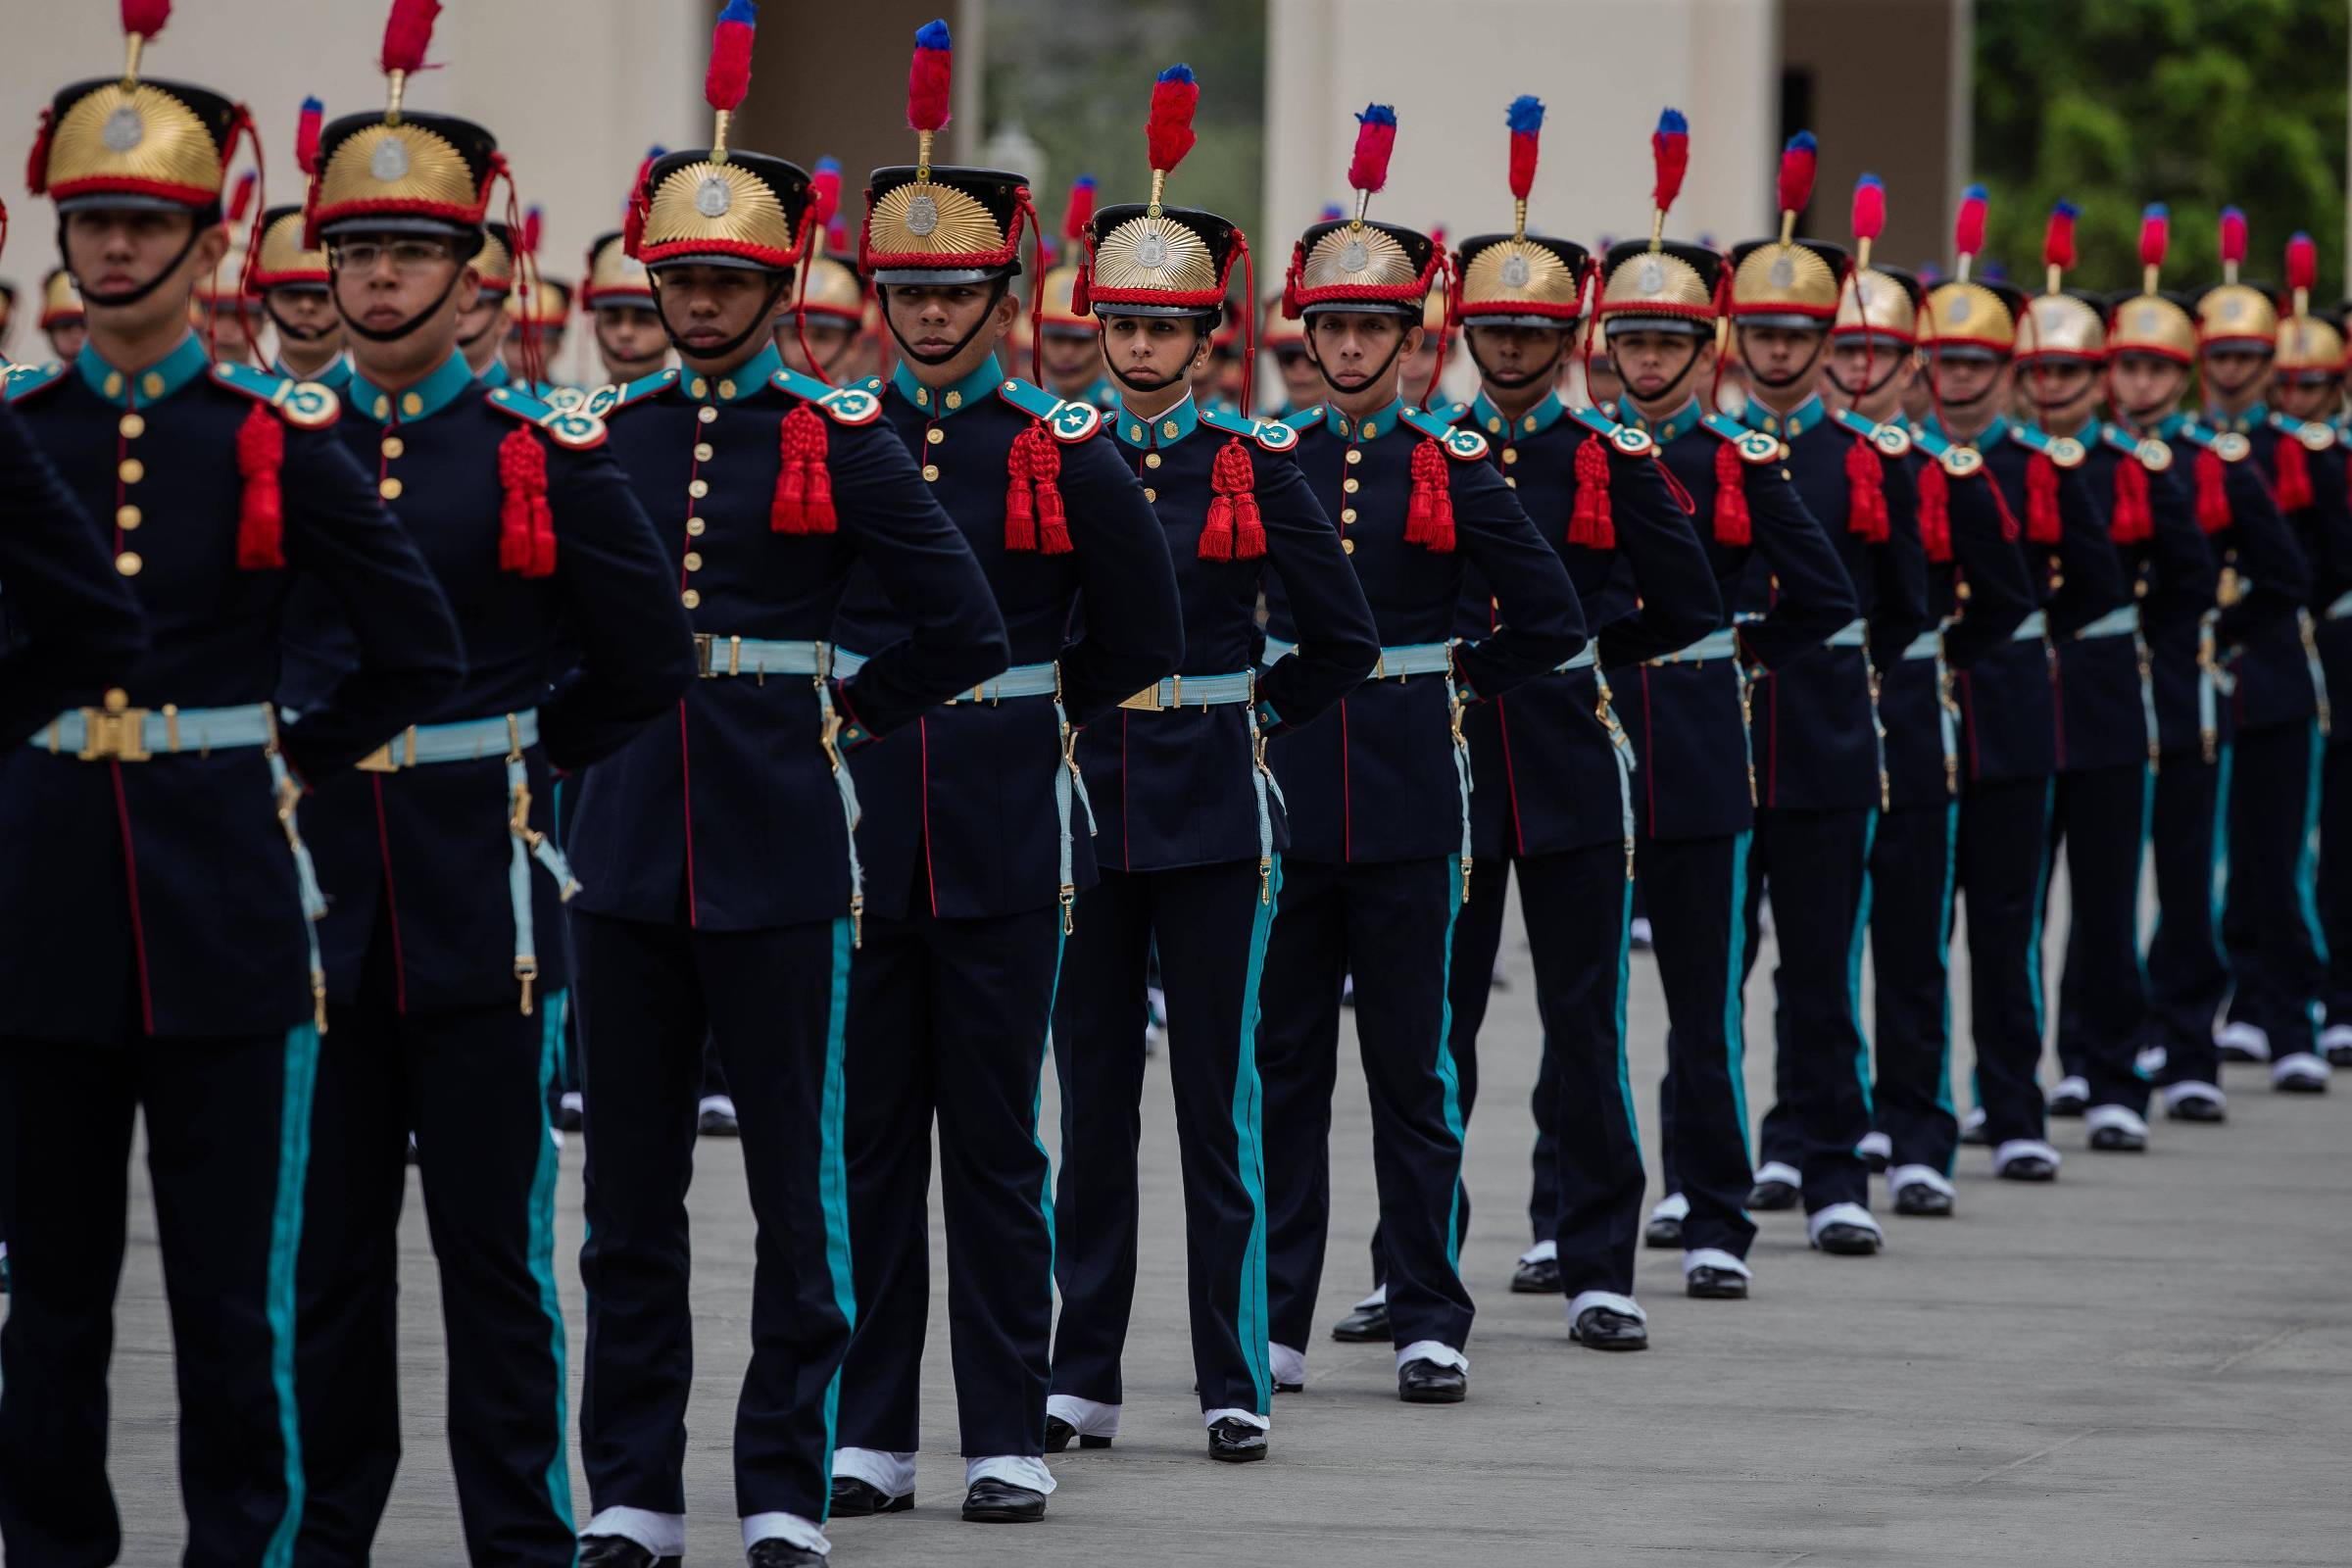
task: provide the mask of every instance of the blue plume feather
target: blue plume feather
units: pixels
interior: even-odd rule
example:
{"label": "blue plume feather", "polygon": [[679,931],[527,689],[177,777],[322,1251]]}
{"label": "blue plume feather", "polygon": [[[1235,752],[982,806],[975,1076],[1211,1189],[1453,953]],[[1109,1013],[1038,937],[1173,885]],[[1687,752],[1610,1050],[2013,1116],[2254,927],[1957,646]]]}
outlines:
{"label": "blue plume feather", "polygon": [[1541,100],[1532,95],[1522,95],[1512,101],[1505,115],[1509,130],[1514,133],[1527,133],[1539,131],[1544,123],[1544,107]]}
{"label": "blue plume feather", "polygon": [[1661,112],[1657,127],[1659,133],[1678,135],[1687,135],[1689,128],[1687,119],[1681,111],[1668,107]]}
{"label": "blue plume feather", "polygon": [[756,25],[757,14],[756,0],[729,0],[717,19],[721,23],[737,23],[749,25]]}
{"label": "blue plume feather", "polygon": [[918,29],[915,37],[916,47],[928,50],[948,50],[952,47],[949,27],[943,20],[934,20]]}
{"label": "blue plume feather", "polygon": [[1817,140],[1810,130],[1799,130],[1786,143],[1786,150],[1794,151],[1813,152],[1817,151]]}
{"label": "blue plume feather", "polygon": [[1156,80],[1164,82],[1192,82],[1196,79],[1194,71],[1189,65],[1177,64],[1169,67],[1158,74]]}
{"label": "blue plume feather", "polygon": [[1391,105],[1369,104],[1367,110],[1356,117],[1360,123],[1389,125],[1393,126],[1397,123],[1395,109]]}

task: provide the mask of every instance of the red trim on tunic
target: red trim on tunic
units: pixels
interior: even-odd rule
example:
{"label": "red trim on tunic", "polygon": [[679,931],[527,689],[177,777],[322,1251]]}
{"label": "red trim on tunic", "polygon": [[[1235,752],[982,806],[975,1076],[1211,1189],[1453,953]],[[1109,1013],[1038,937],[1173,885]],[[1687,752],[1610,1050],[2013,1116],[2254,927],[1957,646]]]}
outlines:
{"label": "red trim on tunic", "polygon": [[920,743],[920,773],[924,866],[933,918],[938,918],[938,901],[935,869],[932,854],[933,835],[931,829],[928,789],[929,779],[927,718],[918,721],[918,739]]}
{"label": "red trim on tunic", "polygon": [[691,773],[688,739],[687,701],[681,697],[678,706],[680,733],[682,812],[685,843],[685,859],[690,927],[699,927],[699,905],[696,894],[695,854],[691,808]]}
{"label": "red trim on tunic", "polygon": [[385,901],[390,918],[395,973],[395,1011],[406,1015],[405,962],[386,817],[382,794],[382,776],[376,773],[370,780],[378,829],[379,858],[384,878]]}
{"label": "red trim on tunic", "polygon": [[126,889],[136,965],[138,972],[143,1033],[154,1035],[155,1025],[132,834],[120,761],[110,761],[110,771],[118,813],[119,829],[124,858]]}

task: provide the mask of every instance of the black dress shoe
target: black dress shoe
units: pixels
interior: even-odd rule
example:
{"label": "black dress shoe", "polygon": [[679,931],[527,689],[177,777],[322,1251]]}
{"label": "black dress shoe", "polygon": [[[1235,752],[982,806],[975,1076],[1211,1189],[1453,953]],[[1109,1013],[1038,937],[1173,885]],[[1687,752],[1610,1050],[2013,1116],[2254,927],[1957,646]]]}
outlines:
{"label": "black dress shoe", "polygon": [[1660,1250],[1681,1250],[1684,1246],[1684,1221],[1675,1217],[1653,1217],[1646,1222],[1643,1240],[1645,1248]]}
{"label": "black dress shoe", "polygon": [[1209,1457],[1220,1462],[1239,1463],[1262,1460],[1268,1455],[1267,1432],[1236,1418],[1226,1417],[1209,1427],[1207,1437]]}
{"label": "black dress shoe", "polygon": [[1749,1293],[1749,1282],[1747,1278],[1732,1270],[1711,1265],[1698,1265],[1686,1275],[1686,1296],[1699,1299],[1746,1299]]}
{"label": "black dress shoe", "polygon": [[1874,1147],[1862,1152],[1863,1157],[1870,1172],[1875,1175],[1884,1175],[1888,1168],[1890,1159],[1886,1153]]}
{"label": "black dress shoe", "polygon": [[1783,1211],[1795,1207],[1800,1199],[1800,1188],[1777,1179],[1755,1183],[1747,1197],[1745,1207],[1752,1211]]}
{"label": "black dress shoe", "polygon": [[1303,1382],[1285,1382],[1278,1379],[1273,1384],[1273,1393],[1278,1394],[1294,1394],[1303,1392]]}
{"label": "black dress shoe", "polygon": [[1512,1294],[1561,1294],[1562,1281],[1558,1262],[1552,1258],[1523,1259],[1516,1266],[1509,1288]]}
{"label": "black dress shoe", "polygon": [[682,1558],[675,1556],[659,1556],[630,1538],[608,1535],[590,1535],[580,1537],[576,1561],[577,1568],[680,1568]]}
{"label": "black dress shoe", "polygon": [[1385,1302],[1374,1302],[1357,1306],[1334,1325],[1332,1331],[1333,1340],[1348,1343],[1386,1343],[1392,1338],[1388,1307]]}
{"label": "black dress shoe", "polygon": [[2189,1098],[2168,1104],[2165,1112],[2167,1119],[2175,1121],[2219,1124],[2228,1120],[2225,1103],[2201,1098]]}
{"label": "black dress shoe", "polygon": [[2053,1183],[2057,1175],[2057,1165],[2052,1161],[2039,1155],[2026,1154],[2013,1157],[1998,1167],[1996,1174],[2000,1179],[2019,1182],[2037,1183]]}
{"label": "black dress shoe", "polygon": [[1458,1403],[1466,1399],[1467,1386],[1466,1371],[1460,1368],[1443,1365],[1425,1357],[1407,1362],[1398,1372],[1398,1396],[1401,1401],[1416,1403]]}
{"label": "black dress shoe", "polygon": [[2146,1135],[2122,1126],[2106,1126],[2094,1130],[2088,1137],[2088,1147],[2094,1151],[2138,1152],[2147,1151],[2148,1143]]}
{"label": "black dress shoe", "polygon": [[835,1517],[864,1517],[909,1510],[913,1505],[913,1494],[892,1495],[857,1477],[835,1476],[830,1486],[830,1514]]}
{"label": "black dress shoe", "polygon": [[1074,1438],[1081,1449],[1105,1449],[1111,1446],[1111,1438],[1080,1434],[1074,1426],[1058,1417],[1049,1416],[1045,1428],[1045,1447],[1047,1452],[1057,1453],[1065,1451]]}
{"label": "black dress shoe", "polygon": [[698,1111],[697,1131],[700,1136],[726,1137],[740,1137],[738,1117],[730,1111],[715,1107],[709,1107]]}
{"label": "black dress shoe", "polygon": [[754,1544],[747,1551],[747,1568],[827,1568],[829,1560],[825,1554],[771,1537]]}
{"label": "black dress shoe", "polygon": [[553,1122],[559,1130],[568,1133],[581,1131],[584,1125],[583,1107],[573,1102],[566,1097],[559,1102]]}
{"label": "black dress shoe", "polygon": [[1987,1147],[1992,1143],[1985,1123],[1980,1120],[1973,1123],[1964,1120],[1958,1141],[1961,1145],[1972,1147]]}
{"label": "black dress shoe", "polygon": [[1048,1498],[1045,1494],[992,1477],[985,1477],[971,1485],[961,1508],[961,1518],[968,1522],[1023,1523],[1043,1521]]}
{"label": "black dress shoe", "polygon": [[1571,1337],[1592,1349],[1615,1351],[1645,1350],[1648,1347],[1645,1323],[1640,1319],[1605,1306],[1594,1305],[1579,1315],[1571,1329]]}
{"label": "black dress shoe", "polygon": [[1830,1254],[1858,1256],[1871,1255],[1879,1251],[1883,1241],[1879,1232],[1868,1226],[1843,1222],[1836,1222],[1824,1226],[1812,1244],[1819,1250]]}
{"label": "black dress shoe", "polygon": [[1908,1217],[1951,1217],[1954,1212],[1954,1198],[1923,1182],[1913,1182],[1899,1189],[1894,1196],[1894,1213]]}
{"label": "black dress shoe", "polygon": [[2047,1115],[2058,1118],[2079,1118],[2084,1114],[2088,1103],[2086,1095],[2062,1090],[2053,1093],[2047,1103]]}

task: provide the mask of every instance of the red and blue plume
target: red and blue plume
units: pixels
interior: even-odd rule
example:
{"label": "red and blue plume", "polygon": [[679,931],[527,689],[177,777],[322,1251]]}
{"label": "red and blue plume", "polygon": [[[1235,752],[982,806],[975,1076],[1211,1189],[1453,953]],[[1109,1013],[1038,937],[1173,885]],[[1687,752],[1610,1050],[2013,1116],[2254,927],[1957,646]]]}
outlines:
{"label": "red and blue plume", "polygon": [[828,249],[838,253],[847,251],[850,244],[845,217],[837,211],[826,224],[826,245]]}
{"label": "red and blue plume", "polygon": [[306,97],[300,108],[294,154],[297,167],[307,174],[316,174],[323,115],[323,103],[316,97]]}
{"label": "red and blue plume", "polygon": [[1150,169],[1163,173],[1174,170],[1195,146],[1197,138],[1193,123],[1200,94],[1194,71],[1188,65],[1176,64],[1161,72],[1154,81],[1147,129]]}
{"label": "red and blue plume", "polygon": [[1506,122],[1510,131],[1509,183],[1514,200],[1526,201],[1531,191],[1538,162],[1540,134],[1544,116],[1544,105],[1534,95],[1521,95],[1513,100],[1506,111]]}
{"label": "red and blue plume", "polygon": [[1965,188],[1955,220],[1954,241],[1956,254],[1974,256],[1983,250],[1986,220],[1987,193],[1983,184],[1972,184]]}
{"label": "red and blue plume", "polygon": [[706,77],[706,101],[716,111],[730,114],[740,107],[748,92],[757,20],[756,0],[729,0],[716,21]]}
{"label": "red and blue plume", "polygon": [[1865,172],[1857,181],[1853,194],[1851,228],[1857,240],[1877,241],[1883,233],[1886,212],[1886,197],[1883,183],[1876,174]]}
{"label": "red and blue plume", "polygon": [[2309,292],[2317,283],[2318,260],[2316,244],[2308,233],[2298,232],[2291,236],[2286,249],[2285,274],[2287,287],[2292,291]]}
{"label": "red and blue plume", "polygon": [[842,168],[838,160],[828,156],[818,158],[812,168],[810,212],[813,221],[821,227],[829,224],[838,212],[842,180]]}
{"label": "red and blue plume", "polygon": [[2220,258],[2226,265],[2234,266],[2244,261],[2247,244],[2247,221],[2242,210],[2235,207],[2225,207],[2220,215],[2219,237]]}
{"label": "red and blue plume", "polygon": [[1689,159],[1689,129],[1687,118],[1678,109],[1666,108],[1661,114],[1651,140],[1655,176],[1653,188],[1653,207],[1661,214],[1670,210],[1682,187]]}
{"label": "red and blue plume", "polygon": [[1334,221],[1343,220],[1346,216],[1345,208],[1339,203],[1325,203],[1318,216],[1318,221]]}
{"label": "red and blue plume", "polygon": [[1098,181],[1092,174],[1081,174],[1073,180],[1064,214],[1060,234],[1075,245],[1081,242],[1095,212]]}
{"label": "red and blue plume", "polygon": [[2142,268],[2155,269],[2162,267],[2169,245],[2169,209],[2164,203],[2153,203],[2144,208],[2139,239],[2138,254]]}
{"label": "red and blue plume", "polygon": [[1817,168],[1817,142],[1810,130],[1799,130],[1787,143],[1781,159],[1777,182],[1778,210],[1784,213],[1799,213],[1810,203]]}
{"label": "red and blue plume", "polygon": [[440,0],[394,0],[384,35],[380,64],[383,72],[411,74],[421,70],[441,6]]}
{"label": "red and blue plume", "polygon": [[937,19],[917,30],[908,85],[908,120],[910,127],[919,132],[937,131],[949,122],[952,69],[952,47],[950,31],[945,22]]}
{"label": "red and blue plume", "polygon": [[171,0],[122,0],[122,25],[125,33],[151,39],[163,29],[171,15]]}
{"label": "red and blue plume", "polygon": [[1396,117],[1392,105],[1372,104],[1358,117],[1359,127],[1348,173],[1348,184],[1355,190],[1368,194],[1379,191],[1385,184],[1396,133]]}
{"label": "red and blue plume", "polygon": [[248,170],[241,176],[227,205],[224,220],[225,226],[233,227],[243,221],[250,210],[258,181],[256,171]]}
{"label": "red and blue plume", "polygon": [[2061,200],[2053,205],[2045,232],[2043,261],[2045,268],[2072,269],[2076,261],[2075,227],[2079,212],[2077,205],[2069,201]]}
{"label": "red and blue plume", "polygon": [[541,207],[535,204],[527,208],[521,224],[514,236],[516,248],[521,256],[535,258],[539,250],[543,231],[543,213]]}

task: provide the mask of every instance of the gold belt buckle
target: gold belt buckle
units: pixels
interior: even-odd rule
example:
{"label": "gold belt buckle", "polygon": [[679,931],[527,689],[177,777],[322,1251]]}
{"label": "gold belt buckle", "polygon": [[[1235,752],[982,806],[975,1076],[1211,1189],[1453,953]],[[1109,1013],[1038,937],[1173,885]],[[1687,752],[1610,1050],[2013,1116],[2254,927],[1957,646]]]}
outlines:
{"label": "gold belt buckle", "polygon": [[[354,770],[374,773],[395,773],[403,767],[416,765],[416,726],[409,726],[398,735],[379,746],[354,764]],[[396,741],[402,745],[402,754],[397,759],[392,751]]]}
{"label": "gold belt buckle", "polygon": [[1160,697],[1160,682],[1156,682],[1123,701],[1118,705],[1123,709],[1144,711],[1162,711],[1165,706]]}
{"label": "gold belt buckle", "polygon": [[698,675],[703,678],[713,678],[712,664],[715,634],[704,633],[694,633],[693,638],[696,654],[696,666]]}
{"label": "gold belt buckle", "polygon": [[151,757],[144,741],[144,722],[149,710],[142,708],[124,708],[118,710],[86,708],[81,710],[85,727],[84,743],[76,758],[82,760],[143,761]]}

